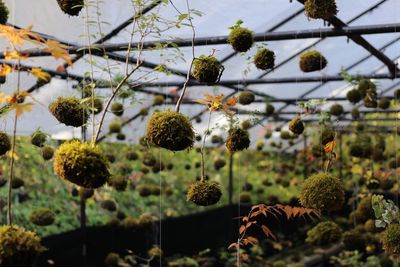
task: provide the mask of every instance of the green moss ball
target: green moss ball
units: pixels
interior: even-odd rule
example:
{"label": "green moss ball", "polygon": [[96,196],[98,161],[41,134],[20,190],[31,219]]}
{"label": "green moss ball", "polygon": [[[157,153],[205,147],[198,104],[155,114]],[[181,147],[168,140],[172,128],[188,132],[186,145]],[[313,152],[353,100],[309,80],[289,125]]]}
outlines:
{"label": "green moss ball", "polygon": [[144,184],[143,185],[139,185],[137,188],[137,190],[140,196],[143,197],[147,197],[151,195],[152,193],[152,189],[150,185]]}
{"label": "green moss ball", "polygon": [[360,113],[358,109],[357,108],[353,108],[351,112],[352,119],[355,120],[359,119],[360,117]]}
{"label": "green moss ball", "polygon": [[62,11],[67,14],[71,16],[78,16],[84,5],[84,0],[57,0],[58,3]]}
{"label": "green moss ball", "polygon": [[16,189],[20,188],[25,185],[25,184],[24,180],[20,179],[22,178],[14,177],[11,182],[11,187],[14,189]]}
{"label": "green moss ball", "polygon": [[211,143],[214,144],[220,144],[224,142],[223,138],[222,137],[217,135],[213,135],[211,138]]}
{"label": "green moss ball", "polygon": [[54,161],[54,170],[57,175],[63,179],[67,180],[74,184],[87,188],[97,188],[103,186],[110,176],[108,168],[108,163],[104,155],[100,152],[99,148],[93,146],[87,143],[83,143],[79,141],[70,141],[62,144],[56,151]]}
{"label": "green moss ball", "polygon": [[41,150],[42,158],[47,161],[48,160],[52,159],[54,154],[54,148],[50,146],[44,146]]}
{"label": "green moss ball", "polygon": [[323,247],[331,245],[340,241],[342,237],[342,231],[340,227],[335,223],[331,221],[326,221],[318,224],[310,230],[307,233],[307,237],[306,242],[314,246],[321,246]]}
{"label": "green moss ball", "polygon": [[329,128],[323,128],[322,132],[321,133],[320,140],[322,145],[324,146],[330,142],[334,140],[335,136],[335,131]]}
{"label": "green moss ball", "polygon": [[113,212],[117,210],[117,205],[115,201],[110,199],[109,199],[102,201],[100,204],[101,208],[102,208],[108,211]]}
{"label": "green moss ball", "polygon": [[72,96],[68,97],[59,97],[53,102],[49,106],[49,110],[58,121],[68,126],[79,127],[83,125],[87,122],[89,115],[88,109],[82,104],[78,98]]}
{"label": "green moss ball", "polygon": [[142,159],[143,164],[146,166],[150,167],[154,166],[157,162],[157,161],[154,155],[148,152],[148,153],[143,154]]}
{"label": "green moss ball", "polygon": [[182,114],[178,112],[167,110],[168,111],[156,112],[152,115],[147,126],[147,138],[149,142],[161,147],[168,149],[172,151],[179,151],[193,147],[195,136],[191,122],[187,117]]}
{"label": "green moss ball", "polygon": [[326,59],[320,52],[313,50],[312,51],[308,51],[301,54],[299,64],[300,69],[304,72],[309,72],[318,71],[324,69],[328,63]]}
{"label": "green moss ball", "polygon": [[51,225],[54,223],[55,219],[55,214],[51,209],[45,208],[40,208],[35,210],[31,213],[29,218],[30,222],[38,226],[46,226]]}
{"label": "green moss ball", "polygon": [[45,249],[41,244],[41,240],[36,233],[27,230],[21,227],[14,225],[10,226],[4,225],[0,227],[0,265],[6,267],[10,266],[21,267],[27,267],[34,266],[38,257]]}
{"label": "green moss ball", "polygon": [[248,148],[250,144],[249,134],[246,130],[239,128],[233,128],[229,130],[229,133],[226,142],[226,148],[227,148],[229,152],[233,153],[237,151],[241,151]]}
{"label": "green moss ball", "polygon": [[253,33],[249,29],[241,27],[234,27],[236,28],[232,29],[228,37],[228,42],[236,52],[245,52],[249,50],[253,44],[254,42]]}
{"label": "green moss ball", "polygon": [[119,192],[125,191],[127,187],[128,183],[127,179],[122,175],[114,175],[108,180],[108,184],[114,188]]}
{"label": "green moss ball", "polygon": [[275,111],[275,107],[271,104],[267,104],[266,107],[266,116],[268,117],[274,114]]}
{"label": "green moss ball", "polygon": [[331,115],[338,116],[342,115],[344,111],[343,106],[339,104],[334,104],[330,107],[330,111]]}
{"label": "green moss ball", "polygon": [[94,194],[94,190],[92,189],[85,188],[81,187],[78,191],[78,195],[83,199],[87,199],[91,198]]}
{"label": "green moss ball", "polygon": [[163,95],[156,95],[153,100],[153,105],[157,106],[158,105],[162,105],[164,103],[165,99]]}
{"label": "green moss ball", "polygon": [[4,0],[0,0],[0,24],[6,25],[5,24],[7,23],[9,15],[9,11],[7,7],[3,1]]}
{"label": "green moss ball", "polygon": [[[94,112],[95,115],[100,114],[98,113],[102,112],[103,108],[103,103],[101,99],[97,98],[95,98],[93,102]],[[91,106],[91,102],[89,105]]]}
{"label": "green moss ball", "polygon": [[109,133],[120,133],[122,128],[122,125],[120,121],[115,120],[113,121],[109,124]]}
{"label": "green moss ball", "polygon": [[239,95],[238,100],[241,105],[248,105],[255,101],[255,96],[253,92],[249,91],[242,91]]}
{"label": "green moss ball", "polygon": [[353,104],[355,104],[362,100],[363,97],[360,91],[356,89],[351,89],[353,90],[348,91],[346,97],[349,102]]}
{"label": "green moss ball", "polygon": [[1,156],[7,153],[11,148],[11,144],[9,136],[5,133],[4,132],[0,132],[0,156]]}
{"label": "green moss ball", "polygon": [[317,173],[308,178],[304,183],[300,195],[300,202],[304,207],[317,209],[320,210],[334,211],[340,209],[344,202],[344,187],[343,182],[339,179],[327,173]]}
{"label": "green moss ball", "polygon": [[268,130],[270,131],[266,131],[265,135],[264,133],[264,138],[267,139],[271,138],[272,136],[272,131]]}
{"label": "green moss ball", "polygon": [[114,102],[111,106],[111,111],[114,115],[118,116],[122,116],[124,112],[124,107],[122,103],[118,102]]}
{"label": "green moss ball", "polygon": [[147,108],[143,108],[139,111],[139,115],[143,116],[147,116],[149,112],[149,109]]}
{"label": "green moss ball", "polygon": [[358,89],[364,99],[365,95],[366,96],[368,90],[370,89],[376,91],[376,84],[370,80],[368,79],[361,79],[358,83],[357,89]]}
{"label": "green moss ball", "polygon": [[252,201],[251,196],[250,194],[246,192],[242,192],[239,196],[239,199],[240,203],[247,204],[247,203],[251,203]]}
{"label": "green moss ball", "polygon": [[120,266],[121,259],[119,255],[117,253],[111,252],[109,253],[108,253],[104,261],[105,265],[108,267],[115,267]]}
{"label": "green moss ball", "polygon": [[241,124],[241,128],[245,130],[249,129],[250,127],[251,129],[252,124],[250,120],[244,120]]}
{"label": "green moss ball", "polygon": [[226,165],[226,161],[224,159],[220,158],[216,159],[214,162],[214,166],[215,170],[219,170],[225,166]]}
{"label": "green moss ball", "polygon": [[364,106],[368,108],[377,108],[378,106],[378,98],[376,90],[370,89],[368,89],[364,98],[363,97]]}
{"label": "green moss ball", "polygon": [[163,252],[160,248],[159,246],[153,245],[154,246],[150,249],[149,249],[147,253],[150,258],[161,258],[163,254]]}
{"label": "green moss ball", "polygon": [[261,70],[265,70],[274,68],[275,64],[275,53],[272,51],[266,48],[259,48],[256,53],[253,59],[253,61],[256,67]]}
{"label": "green moss ball", "polygon": [[308,18],[318,19],[322,19],[327,20],[335,16],[338,12],[336,2],[335,0],[306,0],[305,4],[304,2],[305,13]]}
{"label": "green moss ball", "polygon": [[298,135],[302,134],[303,133],[305,128],[304,125],[303,121],[302,121],[300,116],[297,116],[291,120],[289,124],[289,129],[293,134]]}
{"label": "green moss ball", "polygon": [[378,107],[382,109],[384,109],[384,110],[389,108],[391,103],[389,99],[387,98],[381,98],[378,103]]}
{"label": "green moss ball", "polygon": [[197,181],[190,186],[187,193],[187,200],[190,201],[199,206],[207,206],[216,204],[220,199],[222,195],[222,194],[220,186],[217,182],[211,181],[203,180],[201,181]]}
{"label": "green moss ball", "polygon": [[47,139],[47,135],[41,131],[40,130],[36,130],[31,136],[31,144],[38,147],[43,147],[43,146]]}
{"label": "green moss ball", "polygon": [[209,55],[211,56],[197,58],[193,61],[192,74],[192,75],[197,81],[205,83],[210,85],[214,84],[218,82],[224,68],[218,60],[218,59],[213,56]]}
{"label": "green moss ball", "polygon": [[289,131],[281,131],[280,136],[281,139],[284,140],[288,140],[292,139],[292,136]]}
{"label": "green moss ball", "polygon": [[400,254],[400,225],[398,224],[389,224],[383,233],[381,240],[383,245],[383,249],[388,253],[396,256]]}

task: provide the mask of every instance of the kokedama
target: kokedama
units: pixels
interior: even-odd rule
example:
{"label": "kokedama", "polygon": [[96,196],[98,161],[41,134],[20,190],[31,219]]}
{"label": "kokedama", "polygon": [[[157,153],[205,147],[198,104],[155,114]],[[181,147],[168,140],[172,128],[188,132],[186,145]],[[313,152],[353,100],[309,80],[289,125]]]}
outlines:
{"label": "kokedama", "polygon": [[248,148],[250,144],[249,134],[246,130],[239,128],[233,128],[229,130],[228,136],[226,142],[226,146],[228,150],[232,153],[243,150]]}
{"label": "kokedama", "polygon": [[178,151],[193,147],[195,136],[191,122],[187,117],[180,113],[168,110],[160,112],[155,112],[151,117],[147,126],[147,138],[149,142],[158,146],[168,149],[172,151]]}
{"label": "kokedama", "polygon": [[331,18],[337,14],[337,8],[335,0],[307,0],[304,4],[305,12],[307,17],[315,19],[323,19],[327,20]]}
{"label": "kokedama", "polygon": [[304,72],[311,72],[321,70],[325,68],[327,64],[327,60],[325,58],[320,52],[313,50],[312,51],[308,51],[301,54],[299,63],[300,69]]}
{"label": "kokedama", "polygon": [[44,143],[46,142],[47,136],[47,135],[38,129],[31,135],[31,143],[36,146],[39,147],[43,147]]}
{"label": "kokedama", "polygon": [[3,1],[4,0],[0,0],[0,24],[6,25],[5,24],[7,23],[9,14],[9,11],[7,7]]}
{"label": "kokedama", "polygon": [[250,91],[244,91],[242,92],[241,92],[238,98],[239,103],[242,105],[248,105],[255,101],[255,94]]}
{"label": "kokedama", "polygon": [[213,181],[201,180],[203,181],[197,181],[191,185],[187,193],[187,201],[191,201],[197,205],[202,206],[207,206],[215,204],[218,202],[222,194],[220,187],[218,183]]}
{"label": "kokedama", "polygon": [[296,116],[295,118],[290,121],[289,126],[289,130],[293,133],[297,135],[298,135],[302,134],[305,128],[304,125],[303,121],[302,121],[300,116]]}
{"label": "kokedama", "polygon": [[89,116],[89,112],[80,101],[78,98],[72,96],[70,97],[58,97],[54,102],[49,105],[49,110],[58,121],[68,126],[79,127],[85,124]]}
{"label": "kokedama", "polygon": [[203,82],[209,85],[214,84],[218,82],[222,74],[224,68],[220,62],[213,56],[212,55],[208,56],[203,55],[198,58],[197,58],[193,61],[192,74],[195,79],[200,82]]}
{"label": "kokedama", "polygon": [[118,116],[122,116],[124,112],[124,108],[122,104],[123,103],[118,102],[114,102],[111,107],[111,110],[114,115]]}
{"label": "kokedama", "polygon": [[263,70],[272,69],[275,65],[275,53],[272,51],[266,48],[259,48],[256,53],[254,57],[253,61],[255,65],[258,69]]}
{"label": "kokedama", "polygon": [[342,231],[340,227],[335,223],[331,221],[324,221],[326,222],[321,222],[307,232],[307,237],[306,242],[312,245],[316,246],[320,246],[324,247],[329,246],[340,241],[342,237]]}
{"label": "kokedama", "polygon": [[38,226],[47,226],[53,224],[55,220],[55,215],[53,211],[47,208],[41,208],[34,210],[31,214],[29,218],[30,222]]}
{"label": "kokedama", "polygon": [[350,103],[355,104],[362,100],[362,93],[357,89],[353,89],[349,91],[348,90],[346,97],[347,99]]}
{"label": "kokedama", "polygon": [[266,116],[268,117],[272,115],[275,111],[275,110],[274,106],[268,103],[266,106]]}
{"label": "kokedama", "polygon": [[344,110],[342,105],[338,104],[333,104],[330,108],[330,113],[335,116],[341,116],[339,115],[343,114]]}
{"label": "kokedama", "polygon": [[84,0],[57,0],[58,3],[62,11],[67,14],[73,16],[77,16],[80,12],[82,9],[84,5]]}
{"label": "kokedama", "polygon": [[54,161],[54,171],[58,176],[75,184],[87,188],[97,188],[102,186],[108,179],[110,175],[108,168],[108,162],[98,148],[87,143],[83,143],[79,141],[70,141],[62,144],[56,151]]}
{"label": "kokedama", "polygon": [[239,23],[234,26],[233,26],[231,31],[228,37],[228,42],[236,52],[245,52],[250,49],[254,42],[253,33],[249,29],[241,27],[240,26],[241,23]]}
{"label": "kokedama", "polygon": [[41,151],[43,159],[47,161],[48,160],[49,160],[53,157],[54,153],[54,151],[53,147],[49,146],[46,146],[42,148]]}
{"label": "kokedama", "polygon": [[3,132],[0,132],[0,156],[4,155],[5,153],[11,149],[11,143],[9,138],[7,134]]}

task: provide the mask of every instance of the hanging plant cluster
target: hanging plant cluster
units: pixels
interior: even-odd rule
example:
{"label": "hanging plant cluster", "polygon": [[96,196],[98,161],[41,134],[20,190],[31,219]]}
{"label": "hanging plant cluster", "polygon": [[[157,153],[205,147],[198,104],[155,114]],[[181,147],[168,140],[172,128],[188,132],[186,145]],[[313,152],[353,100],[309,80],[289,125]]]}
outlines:
{"label": "hanging plant cluster", "polygon": [[306,0],[304,4],[305,12],[305,13],[308,18],[317,19],[321,19],[328,20],[335,16],[338,12],[336,2],[335,0]]}
{"label": "hanging plant cluster", "polygon": [[198,58],[194,59],[193,63],[192,72],[192,76],[199,82],[205,83],[209,85],[217,84],[219,81],[224,69],[223,65],[219,62],[217,58],[212,55],[207,56],[203,55],[202,55]]}
{"label": "hanging plant cluster", "polygon": [[248,29],[240,26],[243,24],[243,20],[238,20],[235,25],[234,25],[230,27],[231,31],[228,37],[228,42],[236,52],[245,52],[249,50],[252,46],[254,42],[253,33]]}
{"label": "hanging plant cluster", "polygon": [[84,6],[84,0],[57,0],[59,6],[63,12],[71,16],[78,16],[80,12]]}
{"label": "hanging plant cluster", "polygon": [[89,113],[87,109],[81,102],[78,98],[71,96],[69,97],[59,97],[53,102],[49,106],[49,110],[58,121],[68,126],[79,127],[83,125],[88,121]]}
{"label": "hanging plant cluster", "polygon": [[9,11],[3,0],[0,0],[0,24],[6,25],[5,24],[7,23],[9,15]]}
{"label": "hanging plant cluster", "polygon": [[324,69],[327,65],[327,61],[325,57],[319,52],[315,50],[311,50],[303,53],[300,56],[299,66],[302,71],[306,73],[311,72],[318,71]]}

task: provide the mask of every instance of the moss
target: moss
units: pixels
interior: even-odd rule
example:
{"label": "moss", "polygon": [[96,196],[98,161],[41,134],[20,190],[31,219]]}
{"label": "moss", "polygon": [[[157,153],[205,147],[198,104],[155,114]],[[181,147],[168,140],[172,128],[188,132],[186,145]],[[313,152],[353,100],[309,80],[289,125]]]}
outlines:
{"label": "moss", "polygon": [[219,80],[223,70],[224,69],[222,65],[214,56],[211,55],[209,56],[197,58],[193,61],[192,74],[193,76],[197,81],[205,83],[211,85],[217,83]]}
{"label": "moss", "polygon": [[106,159],[97,147],[95,147],[87,143],[82,143],[79,141],[64,142],[56,151],[54,161],[54,171],[58,176],[75,184],[87,188],[97,188],[102,186],[106,182],[110,175],[108,168],[108,163]]}
{"label": "moss", "polygon": [[163,170],[165,169],[165,167],[163,163],[159,161],[157,161],[152,167],[152,169],[151,167],[153,173],[158,173]]}
{"label": "moss", "polygon": [[11,149],[11,143],[9,137],[6,133],[2,132],[0,132],[0,156],[4,155],[8,151]]}
{"label": "moss", "polygon": [[287,263],[283,260],[276,260],[272,263],[272,267],[287,267]]}
{"label": "moss", "polygon": [[344,110],[342,105],[338,104],[333,104],[330,108],[330,114],[335,116],[339,116],[343,114]]}
{"label": "moss", "polygon": [[340,241],[342,237],[342,231],[340,227],[335,223],[331,221],[326,221],[318,224],[310,230],[307,233],[307,237],[306,242],[312,245],[317,246],[323,246],[321,247],[329,246]]}
{"label": "moss", "polygon": [[51,209],[45,208],[40,208],[35,210],[31,213],[29,218],[30,222],[38,226],[47,226],[53,224],[55,220],[55,214]]}
{"label": "moss", "polygon": [[381,98],[378,103],[378,107],[381,109],[384,109],[385,110],[389,108],[391,103],[389,99],[384,97],[385,98]]}
{"label": "moss", "polygon": [[105,265],[108,267],[116,267],[120,266],[120,263],[122,260],[118,254],[113,252],[109,252],[111,253],[108,253],[104,261]]}
{"label": "moss", "polygon": [[248,105],[255,101],[255,96],[253,92],[249,91],[242,91],[239,95],[238,100],[241,105]]}
{"label": "moss", "polygon": [[120,121],[115,120],[113,121],[109,124],[109,133],[120,133],[122,128],[122,125]]}
{"label": "moss", "polygon": [[122,141],[126,139],[126,135],[123,133],[117,133],[116,138],[117,140]]}
{"label": "moss", "polygon": [[323,129],[321,133],[320,140],[321,140],[321,144],[324,146],[328,143],[334,140],[335,137],[335,133],[332,129],[328,128],[323,128]]}
{"label": "moss", "polygon": [[367,232],[374,233],[379,232],[379,230],[375,225],[375,221],[374,219],[370,219],[365,222],[364,227]]}
{"label": "moss", "polygon": [[325,58],[320,52],[313,50],[312,51],[308,51],[301,54],[299,63],[300,69],[304,72],[311,72],[321,70],[325,68],[327,64],[327,60]]}
{"label": "moss", "polygon": [[370,89],[376,91],[376,85],[371,80],[367,79],[363,79],[359,81],[358,84],[357,88],[361,94],[363,98],[366,96],[368,90]]}
{"label": "moss", "polygon": [[343,234],[343,243],[346,250],[358,250],[362,253],[365,249],[365,239],[362,234],[359,231],[355,230],[351,230],[346,232]]}
{"label": "moss", "polygon": [[161,194],[161,189],[159,185],[153,185],[150,187],[151,193],[152,195],[156,196],[160,196]]}
{"label": "moss", "polygon": [[229,130],[229,133],[226,142],[226,146],[229,152],[233,153],[237,151],[241,151],[248,148],[250,144],[249,134],[247,131],[240,128],[233,128]]}
{"label": "moss", "polygon": [[292,136],[289,131],[281,131],[280,136],[280,138],[284,140],[288,140],[292,139]]}
{"label": "moss", "polygon": [[186,257],[182,257],[184,258],[181,258],[169,261],[168,263],[168,267],[199,267],[199,265],[196,260],[192,259],[194,258]]}
{"label": "moss", "polygon": [[0,24],[4,24],[3,25],[7,23],[9,15],[9,11],[7,7],[3,1],[4,0],[0,0]]}
{"label": "moss", "polygon": [[139,157],[138,153],[134,151],[128,151],[126,154],[126,158],[131,161],[137,160]]}
{"label": "moss", "polygon": [[58,3],[62,11],[67,14],[71,16],[75,16],[79,15],[79,14],[82,9],[84,5],[84,0],[57,0]]}
{"label": "moss", "polygon": [[252,124],[250,120],[244,120],[241,124],[241,128],[245,130],[249,129],[250,127],[251,129]]}
{"label": "moss", "polygon": [[256,143],[256,149],[259,151],[263,150],[264,146],[265,146],[265,142],[261,141],[263,140],[258,140]]}
{"label": "moss", "polygon": [[213,135],[211,138],[211,143],[214,144],[220,144],[224,142],[223,138],[222,137],[217,135]]}
{"label": "moss", "polygon": [[52,159],[54,154],[54,148],[50,146],[44,146],[41,150],[42,158],[47,161],[48,160]]}
{"label": "moss", "polygon": [[11,186],[13,189],[17,189],[23,186],[24,186],[25,182],[24,184],[24,180],[20,179],[22,178],[14,177],[11,182]]}
{"label": "moss", "polygon": [[253,44],[254,43],[253,32],[248,29],[243,27],[237,26],[239,27],[234,27],[231,31],[228,37],[228,42],[236,52],[245,52],[249,50]]}
{"label": "moss", "polygon": [[398,224],[389,224],[383,233],[382,236],[381,240],[383,245],[383,250],[384,248],[385,252],[393,255],[400,255],[400,225]]}
{"label": "moss", "polygon": [[204,180],[200,181],[197,181],[190,186],[187,193],[187,200],[190,201],[199,206],[207,206],[216,204],[220,199],[222,194],[220,186],[217,182],[211,181]]}
{"label": "moss", "polygon": [[377,94],[376,90],[370,89],[368,89],[364,98],[363,97],[364,106],[368,108],[374,108],[378,107],[378,103]]}
{"label": "moss", "polygon": [[153,105],[157,106],[158,105],[162,105],[164,103],[165,99],[163,95],[156,95],[153,99]]}
{"label": "moss", "polygon": [[313,175],[306,180],[305,181],[301,190],[300,197],[300,202],[304,207],[317,209],[322,210],[333,211],[337,210],[341,208],[344,202],[344,187],[343,182],[339,179],[327,173],[319,173]]}
{"label": "moss", "polygon": [[350,144],[349,149],[349,153],[352,157],[365,158],[370,158],[372,154],[373,150],[372,144],[370,142],[366,142],[361,140],[357,140]]}
{"label": "moss", "polygon": [[353,120],[356,120],[360,118],[360,113],[358,109],[357,108],[353,108],[351,112],[351,117],[352,115]]}
{"label": "moss", "polygon": [[396,100],[400,100],[400,89],[396,89],[394,92],[394,99]]}
{"label": "moss", "polygon": [[305,128],[304,125],[303,121],[302,121],[300,116],[297,116],[291,120],[289,124],[289,129],[293,134],[298,135],[302,134],[303,133]]}
{"label": "moss", "polygon": [[269,130],[265,132],[267,133],[264,134],[264,138],[267,139],[271,138],[272,136],[272,131]]}
{"label": "moss", "polygon": [[241,194],[240,192],[239,199],[240,203],[244,203],[245,204],[250,203],[252,202],[251,195],[249,193],[243,192]]}
{"label": "moss", "polygon": [[214,162],[214,166],[215,170],[219,170],[225,166],[226,165],[226,161],[224,159],[220,158],[216,159]]}
{"label": "moss", "polygon": [[61,123],[63,123],[68,126],[79,127],[83,125],[87,122],[89,115],[88,111],[78,98],[72,96],[70,97],[59,97],[53,102],[49,106],[50,111],[57,120]]}
{"label": "moss", "polygon": [[130,230],[136,230],[138,227],[138,223],[139,225],[138,219],[131,217],[130,218],[129,216],[125,218],[122,223],[124,227]]}
{"label": "moss", "polygon": [[362,95],[360,91],[356,89],[351,89],[353,90],[348,91],[346,97],[349,102],[353,104],[355,104],[362,100]]}
{"label": "moss", "polygon": [[108,184],[114,188],[119,192],[125,191],[127,187],[128,183],[127,179],[122,175],[114,175],[108,180]]}
{"label": "moss", "polygon": [[144,154],[143,153],[142,160],[143,164],[146,166],[150,167],[154,166],[157,162],[157,161],[153,154],[152,154],[148,152]]}
{"label": "moss", "polygon": [[[103,109],[103,103],[101,99],[97,98],[95,98],[93,104],[94,110],[94,114],[96,115],[100,113]],[[89,105],[91,106],[91,102]]]}
{"label": "moss", "polygon": [[161,147],[168,149],[172,151],[179,151],[193,147],[195,136],[191,122],[187,117],[182,114],[178,112],[167,110],[168,111],[157,112],[153,114],[147,126],[147,138],[149,142]]}
{"label": "moss", "polygon": [[275,111],[275,107],[272,105],[268,103],[266,106],[266,116],[268,117],[274,114]]}
{"label": "moss", "polygon": [[149,257],[154,259],[161,258],[163,254],[163,252],[160,248],[159,246],[153,245],[153,247],[147,251],[147,253]]}
{"label": "moss", "polygon": [[337,11],[336,1],[334,0],[306,0],[305,4],[304,2],[305,13],[308,18],[318,19],[322,19],[327,20],[331,18],[336,15],[338,10]]}
{"label": "moss", "polygon": [[137,190],[140,196],[143,197],[147,197],[151,195],[152,193],[152,189],[150,185],[144,184],[143,185],[139,185],[137,188]]}
{"label": "moss", "polygon": [[147,108],[142,108],[141,110],[140,108],[139,115],[143,116],[147,116],[149,112],[149,109]]}
{"label": "moss", "polygon": [[275,64],[275,53],[272,51],[266,48],[259,48],[256,53],[254,57],[253,61],[256,67],[261,70],[265,70],[274,68]]}
{"label": "moss", "polygon": [[113,200],[107,199],[109,200],[106,200],[102,201],[100,205],[101,207],[102,208],[108,211],[113,212],[117,210],[117,205],[115,201]]}
{"label": "moss", "polygon": [[2,225],[4,226],[0,226],[0,260],[1,266],[29,267],[34,266],[37,259],[40,254],[46,250],[41,244],[41,240],[35,232],[28,231],[21,227],[15,225],[11,226]]}
{"label": "moss", "polygon": [[122,103],[118,102],[114,102],[111,106],[111,111],[114,115],[118,116],[122,116],[124,112],[124,107]]}
{"label": "moss", "polygon": [[47,139],[47,135],[44,133],[39,129],[38,128],[31,136],[31,144],[38,147],[43,147],[43,146]]}

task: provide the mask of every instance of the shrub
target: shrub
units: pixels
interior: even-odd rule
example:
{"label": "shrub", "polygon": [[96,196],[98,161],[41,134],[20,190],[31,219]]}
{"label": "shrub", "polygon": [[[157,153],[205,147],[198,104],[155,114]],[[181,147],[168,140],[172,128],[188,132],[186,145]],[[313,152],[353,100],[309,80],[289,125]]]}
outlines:
{"label": "shrub", "polygon": [[319,52],[314,50],[310,51],[308,51],[301,54],[299,63],[300,69],[304,72],[311,72],[321,70],[325,68],[328,62],[327,61],[323,55]]}
{"label": "shrub", "polygon": [[89,116],[89,112],[88,111],[78,98],[71,96],[69,97],[59,97],[53,102],[49,106],[49,110],[58,121],[68,126],[79,127],[86,123]]}

